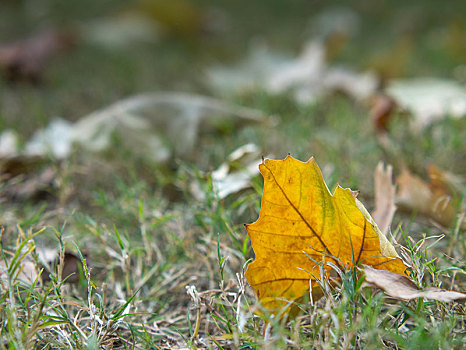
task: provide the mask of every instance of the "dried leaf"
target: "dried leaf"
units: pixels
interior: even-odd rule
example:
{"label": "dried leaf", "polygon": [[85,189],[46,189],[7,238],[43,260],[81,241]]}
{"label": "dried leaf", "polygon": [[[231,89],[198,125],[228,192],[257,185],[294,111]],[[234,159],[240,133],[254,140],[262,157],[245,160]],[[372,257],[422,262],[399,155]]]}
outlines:
{"label": "dried leaf", "polygon": [[234,68],[215,67],[206,72],[211,83],[216,90],[235,91],[253,87],[260,87],[271,93],[281,93],[289,91],[293,94],[297,102],[307,104],[311,103],[323,95],[337,91],[342,92],[357,100],[365,99],[375,92],[379,82],[377,77],[371,72],[358,73],[343,67],[329,67],[326,62],[326,49],[321,41],[313,40],[306,43],[301,54],[295,59],[269,52],[265,46],[253,47],[251,56]]}
{"label": "dried leaf", "polygon": [[44,156],[49,155],[53,156],[57,159],[64,159],[71,153],[72,139],[71,137],[72,133],[72,123],[62,119],[53,119],[46,128],[38,130],[26,144],[24,154],[28,156]]}
{"label": "dried leaf", "polygon": [[273,72],[278,72],[288,66],[292,58],[281,54],[270,51],[266,44],[257,40],[251,42],[247,56],[239,63],[235,66],[216,66],[212,67],[206,72],[207,78],[211,86],[217,91],[222,91],[227,93],[227,94],[245,90],[249,90],[255,88],[266,85],[269,78]]}
{"label": "dried leaf", "polygon": [[[20,281],[24,283],[31,284],[34,282],[38,275],[38,270],[35,263],[32,259],[24,259],[20,263],[16,272],[14,276],[10,276],[15,280]],[[7,284],[8,278],[8,269],[10,262],[9,260],[7,265],[4,260],[0,260],[0,285]]]}
{"label": "dried leaf", "polygon": [[23,78],[36,82],[40,79],[40,76],[44,67],[50,60],[54,56],[70,47],[73,43],[74,39],[71,33],[61,31],[49,30],[32,35],[28,38],[0,46],[0,68],[8,79],[14,81]]}
{"label": "dried leaf", "polygon": [[16,156],[10,157],[4,159],[0,159],[0,177],[11,178],[20,175],[29,173],[37,169],[41,165],[45,163],[41,157],[33,156],[25,156],[20,155]]}
{"label": "dried leaf", "polygon": [[8,129],[0,133],[0,159],[10,158],[18,155],[19,149],[18,134],[14,130]]}
{"label": "dried leaf", "polygon": [[379,162],[375,171],[374,177],[375,183],[375,209],[371,215],[382,233],[385,235],[387,234],[394,215],[396,211],[395,200],[395,192],[396,188],[392,179],[392,166],[388,165],[385,169],[383,162]]}
{"label": "dried leaf", "polygon": [[[50,251],[48,255],[44,255],[44,253],[39,250],[38,252],[41,263],[45,266],[49,266],[49,269],[56,271],[60,268],[61,270],[61,278],[69,283],[75,283],[79,282],[79,272],[82,264],[80,259],[77,255],[68,252],[64,252],[63,262],[62,266],[58,267],[59,261],[60,260],[58,252],[55,250],[48,250]],[[44,281],[49,281],[51,277],[47,270],[45,271],[42,277]],[[86,253],[82,254],[86,259],[88,266],[91,264],[89,259]]]}
{"label": "dried leaf", "polygon": [[[56,272],[59,261],[59,252],[57,249],[47,248],[36,248],[35,249],[40,265],[38,267],[32,256],[28,255],[20,262],[17,272],[13,277],[17,280],[30,284],[31,284],[36,280],[41,269],[44,268],[41,274],[41,279],[45,282],[50,281],[50,275],[48,271],[51,270]],[[66,278],[66,282],[71,283],[75,283],[79,281],[79,271],[81,264],[80,259],[75,255],[66,251],[64,254],[62,269],[62,279]],[[0,283],[7,280],[8,276],[8,270],[5,260],[0,260]],[[8,259],[8,265],[12,262]]]}
{"label": "dried leaf", "polygon": [[[237,193],[245,189],[252,187],[252,178],[259,174],[258,166],[261,162],[259,149],[257,145],[250,143],[240,147],[233,151],[219,167],[211,172],[212,186],[219,199],[223,199],[232,194]],[[191,194],[198,200],[205,200],[206,194],[199,181],[188,181]]]}
{"label": "dried leaf", "polygon": [[415,211],[422,215],[429,217],[436,221],[442,225],[448,227],[453,223],[460,206],[459,192],[455,188],[461,188],[459,184],[460,180],[450,175],[431,165],[428,169],[430,182],[426,182],[419,177],[410,173],[408,170],[404,169],[397,179],[398,190],[396,196],[397,205],[402,209],[410,211]]}
{"label": "dried leaf", "polygon": [[418,128],[422,128],[437,120],[449,116],[459,118],[466,115],[466,87],[454,81],[430,78],[419,78],[417,79],[395,80],[391,82],[387,88],[387,94],[393,98],[401,107],[406,109],[414,115],[413,123],[413,127]]}
{"label": "dried leaf", "polygon": [[174,155],[183,158],[189,158],[192,154],[199,139],[200,133],[227,125],[234,127],[239,127],[252,123],[270,123],[273,119],[265,115],[261,111],[230,104],[208,97],[184,93],[165,93],[161,92],[137,95],[116,103],[82,118],[73,126],[72,135],[72,140],[88,150],[95,151],[102,151],[110,146],[112,137],[115,133],[119,134],[127,147],[156,161],[165,161]]}
{"label": "dried leaf", "polygon": [[56,191],[54,183],[57,177],[57,170],[52,165],[38,171],[40,169],[31,169],[30,173],[25,173],[24,175],[13,178],[6,183],[4,190],[0,192],[0,201],[5,200],[9,201],[16,200],[14,201],[36,200],[50,200],[50,199]]}
{"label": "dried leaf", "polygon": [[240,191],[251,186],[251,178],[258,174],[258,166],[260,162],[258,154],[259,150],[257,145],[251,143],[242,146],[237,149],[228,156],[226,162],[222,164],[219,168],[212,172],[212,180],[213,186],[216,191],[219,198],[222,199],[232,194]]}
{"label": "dried leaf", "polygon": [[412,281],[407,277],[399,274],[384,270],[378,270],[368,266],[364,266],[364,270],[366,277],[366,282],[370,283],[385,291],[386,294],[396,299],[409,300],[424,297],[431,300],[435,300],[445,302],[451,302],[457,300],[466,300],[466,294],[458,292],[444,290],[437,288],[428,288],[424,290],[420,290],[413,281]]}
{"label": "dried leaf", "polygon": [[[309,292],[311,283],[314,288],[318,286],[317,280],[321,279],[319,265],[325,261],[330,262],[343,269],[362,263],[403,274],[406,268],[390,244],[380,232],[360,202],[355,199],[351,191],[338,186],[332,196],[324,181],[320,170],[313,158],[304,163],[289,156],[283,160],[266,160],[259,166],[264,179],[264,190],[259,218],[255,223],[246,226],[256,258],[248,267],[245,276],[256,292],[261,304],[271,311],[275,312]],[[331,269],[330,265],[324,265],[327,276]]]}
{"label": "dried leaf", "polygon": [[122,143],[129,149],[154,161],[161,162],[167,161],[173,155],[186,159],[192,157],[202,133],[227,128],[241,127],[253,123],[271,125],[275,124],[275,119],[258,110],[225,103],[221,100],[193,94],[168,92],[157,92],[138,95],[125,99],[83,117],[74,124],[62,119],[55,119],[45,128],[36,132],[31,139],[26,143],[24,152],[20,154],[27,157],[37,156],[41,157],[50,156],[59,159],[66,158],[70,153],[74,143],[91,152],[100,152],[108,149],[112,144],[113,137],[117,135],[121,138]]}
{"label": "dried leaf", "polygon": [[311,41],[305,45],[302,54],[295,59],[290,61],[279,70],[270,72],[266,80],[266,89],[273,93],[280,93],[292,89],[296,89],[299,91],[304,88],[313,91],[320,89],[318,82],[321,79],[325,69],[325,49],[320,41]]}
{"label": "dried leaf", "polygon": [[331,91],[341,92],[350,97],[358,101],[362,101],[370,97],[376,90],[379,83],[377,76],[372,72],[368,71],[359,73],[344,67],[332,67],[327,71],[323,81],[323,86],[326,91]]}
{"label": "dried leaf", "polygon": [[388,127],[390,119],[392,116],[396,106],[396,103],[393,98],[385,94],[379,94],[375,95],[372,101],[372,107],[370,111],[371,118],[376,130],[380,134],[384,134],[388,132]]}

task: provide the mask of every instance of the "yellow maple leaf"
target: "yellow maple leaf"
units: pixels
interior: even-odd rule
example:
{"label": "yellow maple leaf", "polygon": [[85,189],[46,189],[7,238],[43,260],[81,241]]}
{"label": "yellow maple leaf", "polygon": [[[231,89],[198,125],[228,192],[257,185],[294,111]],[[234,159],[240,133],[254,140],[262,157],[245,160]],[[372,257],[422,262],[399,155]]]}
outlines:
{"label": "yellow maple leaf", "polygon": [[[320,277],[320,265],[324,262],[331,262],[344,270],[359,264],[369,265],[377,269],[381,269],[403,274],[406,267],[384,235],[380,233],[377,226],[363,206],[353,195],[351,191],[338,186],[332,196],[324,181],[321,172],[313,157],[307,162],[302,162],[289,156],[282,160],[265,160],[259,167],[264,179],[264,189],[260,214],[256,222],[246,226],[255,254],[255,260],[249,265],[245,275],[249,283],[255,291],[262,305],[274,314],[293,301],[309,293],[310,285],[317,286],[316,280]],[[331,270],[329,265],[323,264],[326,274]]]}

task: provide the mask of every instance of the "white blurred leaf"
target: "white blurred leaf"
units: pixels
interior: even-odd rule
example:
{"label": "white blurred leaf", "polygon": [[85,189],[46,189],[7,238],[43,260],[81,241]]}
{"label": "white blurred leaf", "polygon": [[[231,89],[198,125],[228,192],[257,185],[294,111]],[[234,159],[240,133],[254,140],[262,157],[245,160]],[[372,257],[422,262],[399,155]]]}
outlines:
{"label": "white blurred leaf", "polygon": [[159,37],[159,31],[156,25],[156,22],[143,16],[133,15],[124,15],[126,16],[98,18],[86,23],[81,26],[81,35],[84,40],[92,44],[113,49],[127,49],[132,45],[139,42],[146,43],[154,43],[158,41]]}
{"label": "white blurred leaf", "polygon": [[271,126],[275,123],[274,117],[268,116],[258,110],[231,104],[213,98],[186,93],[166,92],[157,92],[138,95],[119,101],[109,106],[83,117],[73,124],[61,119],[55,119],[45,128],[37,131],[26,145],[24,155],[29,156],[42,156],[51,155],[59,159],[67,157],[73,144],[77,144],[84,149],[93,152],[100,152],[108,149],[112,146],[113,136],[118,135],[122,145],[136,153],[158,162],[163,162],[174,156],[185,158],[192,154],[199,140],[202,133],[215,131],[226,125],[233,128],[239,128],[251,123],[260,123]]}
{"label": "white blurred leaf", "polygon": [[219,198],[221,199],[225,198],[231,194],[236,193],[251,186],[251,179],[259,173],[259,165],[261,161],[259,153],[259,148],[254,144],[250,143],[242,146],[237,149],[228,156],[226,161],[218,168],[212,172],[212,180],[213,186]]}
{"label": "white blurred leaf", "polygon": [[272,118],[265,115],[260,111],[226,103],[216,99],[198,95],[183,93],[160,92],[143,94],[125,99],[82,118],[73,126],[72,139],[86,149],[93,151],[102,151],[110,146],[112,136],[115,132],[120,134],[122,140],[126,146],[157,161],[166,161],[170,156],[187,157],[191,153],[199,140],[200,133],[212,130],[224,123],[228,123],[236,127],[240,127],[250,123],[268,123],[273,122]]}
{"label": "white blurred leaf", "polygon": [[411,79],[395,80],[390,83],[387,88],[387,94],[391,96],[401,107],[411,112],[414,116],[414,127],[422,128],[437,120],[447,116],[458,118],[466,115],[466,87],[456,82],[451,80],[431,78],[415,78]]}
{"label": "white blurred leaf", "polygon": [[207,76],[212,86],[225,92],[235,92],[247,88],[262,88],[272,94],[290,91],[294,96],[297,102],[306,104],[314,102],[318,98],[328,93],[340,90],[356,100],[362,100],[368,97],[376,91],[378,84],[378,78],[371,72],[358,73],[343,67],[329,67],[325,60],[325,48],[321,41],[314,40],[306,43],[302,53],[295,58],[285,58],[269,51],[263,46],[252,48],[249,57],[235,67],[214,67],[207,72]]}
{"label": "white blurred leaf", "polygon": [[326,7],[310,19],[310,28],[313,35],[324,37],[328,37],[337,34],[350,36],[358,31],[360,27],[360,17],[358,13],[349,6],[337,5]]}
{"label": "white blurred leaf", "polygon": [[0,135],[0,158],[9,158],[14,157],[18,155],[18,136],[16,132],[14,130],[8,129],[9,130],[4,130]]}
{"label": "white blurred leaf", "polygon": [[62,119],[55,119],[45,128],[37,131],[25,145],[25,155],[30,156],[42,156],[50,154],[59,159],[66,158],[69,154],[71,150],[71,146],[72,142],[71,138],[72,130],[72,123]]}
{"label": "white blurred leaf", "polygon": [[267,46],[263,42],[257,41],[252,41],[248,56],[236,66],[216,66],[211,68],[206,72],[207,78],[210,84],[215,90],[219,90],[227,93],[231,93],[236,91],[247,90],[265,85],[271,73],[280,71],[288,65],[290,61],[290,57],[271,52]]}

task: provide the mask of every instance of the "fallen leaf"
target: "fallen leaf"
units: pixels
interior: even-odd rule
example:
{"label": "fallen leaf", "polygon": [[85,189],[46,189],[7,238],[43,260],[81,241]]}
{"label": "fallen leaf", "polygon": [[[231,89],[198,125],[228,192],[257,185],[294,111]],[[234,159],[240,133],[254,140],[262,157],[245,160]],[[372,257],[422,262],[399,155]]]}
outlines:
{"label": "fallen leaf", "polygon": [[[34,281],[38,276],[38,270],[36,265],[34,261],[30,258],[26,258],[21,261],[18,265],[18,267],[14,274],[10,277],[14,281],[18,281],[32,285]],[[5,260],[0,260],[0,285],[4,285],[7,286],[9,277],[8,276],[8,271],[10,266],[11,260],[6,264]]]}
{"label": "fallen leaf", "polygon": [[319,80],[323,78],[325,67],[325,48],[320,41],[311,41],[306,44],[301,54],[296,58],[290,61],[279,70],[270,72],[269,76],[267,78],[265,88],[272,93],[281,93],[293,89],[297,89],[297,91],[304,89],[318,92],[319,88]]}
{"label": "fallen leaf", "polygon": [[71,136],[72,130],[72,123],[63,119],[53,119],[46,128],[36,131],[29,141],[25,144],[24,156],[43,156],[50,155],[57,159],[64,159],[71,153],[72,140]]}
{"label": "fallen leaf", "polygon": [[432,164],[427,165],[427,171],[429,176],[430,182],[434,192],[439,191],[445,193],[452,192],[459,193],[463,191],[464,187],[464,179],[459,176],[443,170]]}
{"label": "fallen leaf", "polygon": [[431,218],[442,225],[448,227],[452,225],[455,220],[456,216],[461,204],[460,201],[461,185],[457,182],[461,182],[461,180],[440,170],[434,166],[430,166],[428,170],[430,181],[427,182],[417,176],[412,174],[404,168],[396,181],[398,188],[396,195],[396,203],[400,209],[408,211],[414,211],[420,214]]}
{"label": "fallen leaf", "polygon": [[[119,101],[111,105],[81,118],[75,124],[62,119],[55,119],[45,128],[37,131],[24,147],[24,151],[19,154],[23,157],[45,157],[51,156],[57,159],[63,159],[69,156],[73,143],[90,152],[102,152],[111,147],[115,136],[119,136],[123,145],[134,152],[157,162],[164,162],[174,155],[185,159],[192,156],[203,133],[227,129],[228,130],[252,124],[274,125],[276,121],[274,117],[266,115],[258,110],[226,103],[220,100],[203,96],[185,93],[167,92],[159,92],[138,95]],[[7,134],[0,141],[11,143]]]}
{"label": "fallen leaf", "polygon": [[[252,178],[259,174],[258,166],[261,162],[260,157],[260,152],[258,146],[252,143],[248,143],[238,148],[228,155],[226,161],[210,173],[213,189],[219,199],[223,199],[232,194],[237,193],[245,189],[252,187]],[[189,181],[189,189],[192,195],[198,200],[205,200],[206,193],[199,181]]]}
{"label": "fallen leaf", "polygon": [[10,158],[17,156],[19,152],[19,148],[18,135],[14,130],[8,129],[0,133],[0,159]]}
{"label": "fallen leaf", "polygon": [[141,14],[126,14],[117,16],[98,18],[87,22],[81,27],[80,34],[82,40],[98,46],[110,49],[129,50],[136,44],[140,43],[153,44],[157,42],[160,35],[158,26],[156,22],[149,19]]}
{"label": "fallen leaf", "polygon": [[20,176],[14,177],[5,182],[4,187],[0,193],[0,201],[14,201],[23,202],[26,200],[33,200],[37,201],[42,200],[50,200],[56,192],[56,185],[55,181],[57,177],[57,172],[56,167],[48,166],[43,169],[31,169]]}
{"label": "fallen leaf", "polygon": [[215,191],[220,199],[224,199],[231,194],[236,193],[251,186],[251,179],[258,174],[258,165],[260,164],[259,155],[259,148],[254,144],[249,143],[238,148],[228,156],[226,161],[218,168],[212,172],[212,183]]}
{"label": "fallen leaf", "polygon": [[387,234],[394,215],[396,211],[395,198],[395,194],[396,188],[392,179],[392,166],[388,165],[385,169],[383,162],[379,162],[376,168],[374,176],[375,184],[375,209],[371,215],[382,233],[385,235]]}
{"label": "fallen leaf", "polygon": [[[75,283],[79,282],[79,274],[82,264],[80,259],[77,255],[65,251],[63,258],[63,264],[64,265],[60,266],[61,272],[61,279],[69,283]],[[43,272],[42,278],[44,282],[50,281],[51,277],[48,270],[52,271],[57,275],[60,261],[60,254],[57,250],[51,249],[39,249],[38,252],[39,259],[43,266],[47,266],[49,268]],[[84,252],[83,255],[86,259],[88,266],[91,266],[90,260]]]}
{"label": "fallen leaf", "polygon": [[274,119],[257,110],[230,104],[216,99],[198,95],[183,93],[158,92],[139,95],[125,99],[82,118],[72,127],[72,141],[91,151],[97,152],[105,150],[111,145],[112,137],[115,133],[120,135],[125,146],[155,161],[159,162],[168,160],[173,155],[185,159],[191,157],[202,132],[212,131],[227,125],[232,128],[239,127],[253,123],[266,124],[272,124]]}
{"label": "fallen leaf", "polygon": [[358,73],[344,67],[336,67],[328,66],[326,62],[326,48],[320,40],[312,40],[305,44],[301,54],[295,58],[289,58],[285,56],[270,52],[265,45],[256,45],[252,47],[250,55],[236,67],[231,68],[219,67],[211,68],[207,73],[208,80],[215,89],[230,92],[234,92],[257,87],[264,89],[268,92],[274,94],[286,92],[291,92],[298,103],[307,104],[312,103],[321,96],[337,91],[342,92],[357,100],[364,100],[375,92],[379,83],[377,76],[371,72]]}
{"label": "fallen leaf", "polygon": [[[393,247],[381,233],[360,202],[355,198],[350,190],[337,187],[333,195],[329,191],[323,179],[321,171],[313,158],[306,162],[301,162],[289,156],[283,160],[264,160],[259,169],[264,177],[264,189],[259,219],[254,223],[246,226],[256,258],[248,267],[245,276],[255,291],[262,305],[273,313],[285,307],[291,302],[309,293],[311,287],[318,287],[317,280],[321,278],[319,265],[329,261],[344,270],[361,263],[368,264],[380,269],[386,269],[402,274],[407,268],[396,253]],[[328,277],[331,267],[327,264],[324,268]]]}
{"label": "fallen leaf", "polygon": [[44,160],[40,157],[36,156],[28,156],[19,155],[11,157],[0,158],[0,176],[7,178],[15,177],[16,176],[29,173],[38,168],[39,166],[44,164]]}
{"label": "fallen leaf", "polygon": [[356,72],[345,67],[330,67],[328,70],[324,78],[323,83],[324,90],[332,92],[341,92],[354,99],[357,101],[363,101],[371,96],[377,89],[379,82],[377,77],[374,73],[369,71],[363,72]]}
{"label": "fallen leaf", "polygon": [[447,80],[431,78],[415,78],[417,79],[394,80],[389,83],[385,92],[390,96],[403,108],[412,113],[414,117],[412,124],[414,128],[421,129],[435,121],[448,116],[456,118],[462,117],[466,115],[466,86],[452,80]]}
{"label": "fallen leaf", "polygon": [[[15,272],[14,276],[10,276],[15,280],[23,282],[21,283],[31,284],[38,278],[40,270],[42,270],[40,277],[43,282],[47,282],[51,280],[51,277],[49,271],[53,271],[56,275],[60,258],[59,256],[60,252],[56,249],[48,248],[40,248],[34,247],[34,250],[37,256],[39,264],[38,266],[32,256],[28,254],[19,262],[17,270]],[[64,252],[63,263],[61,267],[61,278],[69,283],[77,283],[79,280],[79,271],[81,264],[81,260],[75,255],[68,252]],[[8,268],[11,263],[11,259],[0,260],[0,284],[8,281]]]}
{"label": "fallen leaf", "polygon": [[396,107],[396,103],[394,99],[385,94],[379,93],[373,96],[372,102],[372,106],[370,112],[371,119],[374,126],[376,130],[379,134],[383,134],[387,133],[389,129],[388,125],[391,118]]}
{"label": "fallen leaf", "polygon": [[233,66],[214,66],[207,70],[206,75],[210,85],[217,91],[221,91],[228,94],[238,92],[251,90],[255,88],[259,88],[267,84],[268,78],[273,72],[279,72],[287,66],[292,59],[291,57],[275,52],[271,52],[265,43],[256,39],[251,41],[249,50],[244,60]]}
{"label": "fallen leaf", "polygon": [[52,58],[72,45],[74,40],[73,36],[70,32],[51,30],[41,32],[37,33],[28,38],[0,46],[0,69],[8,80],[14,81],[23,78],[35,82],[40,81],[40,76],[44,67]]}
{"label": "fallen leaf", "polygon": [[[56,187],[55,181],[57,176],[56,166],[48,166],[44,167],[46,160],[43,155],[30,154],[25,154],[28,152],[20,152],[18,145],[18,138],[16,132],[7,130],[0,135],[0,202],[21,201],[31,199],[35,200],[48,199]],[[45,142],[56,143],[61,135],[52,135],[51,139],[47,138]]]}
{"label": "fallen leaf", "polygon": [[424,297],[431,300],[435,300],[443,302],[449,302],[466,299],[466,294],[454,291],[449,291],[431,287],[424,290],[420,290],[413,281],[406,276],[384,270],[378,270],[366,265],[365,264],[364,270],[367,282],[383,290],[388,295],[396,299],[407,300]]}

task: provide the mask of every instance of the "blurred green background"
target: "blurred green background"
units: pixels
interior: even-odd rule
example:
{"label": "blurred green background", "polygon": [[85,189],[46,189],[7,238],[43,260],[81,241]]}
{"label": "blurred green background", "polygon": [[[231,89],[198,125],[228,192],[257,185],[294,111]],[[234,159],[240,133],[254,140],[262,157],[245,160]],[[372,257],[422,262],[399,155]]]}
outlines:
{"label": "blurred green background", "polygon": [[[73,33],[74,41],[71,48],[53,57],[40,72],[41,84],[37,85],[22,81],[11,83],[0,77],[0,129],[9,128],[20,130],[25,138],[38,128],[45,126],[50,118],[57,116],[72,120],[128,95],[149,90],[176,90],[200,92],[210,95],[216,94],[204,81],[203,71],[212,65],[233,63],[243,58],[254,40],[264,40],[272,50],[298,53],[304,42],[314,37],[321,37],[327,42],[329,61],[348,64],[359,69],[374,69],[384,78],[407,76],[438,76],[465,80],[465,74],[456,68],[466,62],[466,3],[460,0],[444,2],[432,1],[352,1],[258,0],[254,1],[222,0],[171,0],[111,1],[5,0],[0,3],[0,43],[4,44],[27,37],[42,30],[54,30]],[[146,37],[119,46],[105,45],[92,39],[99,34],[99,24],[135,15],[151,20],[155,29],[153,41]]]}

